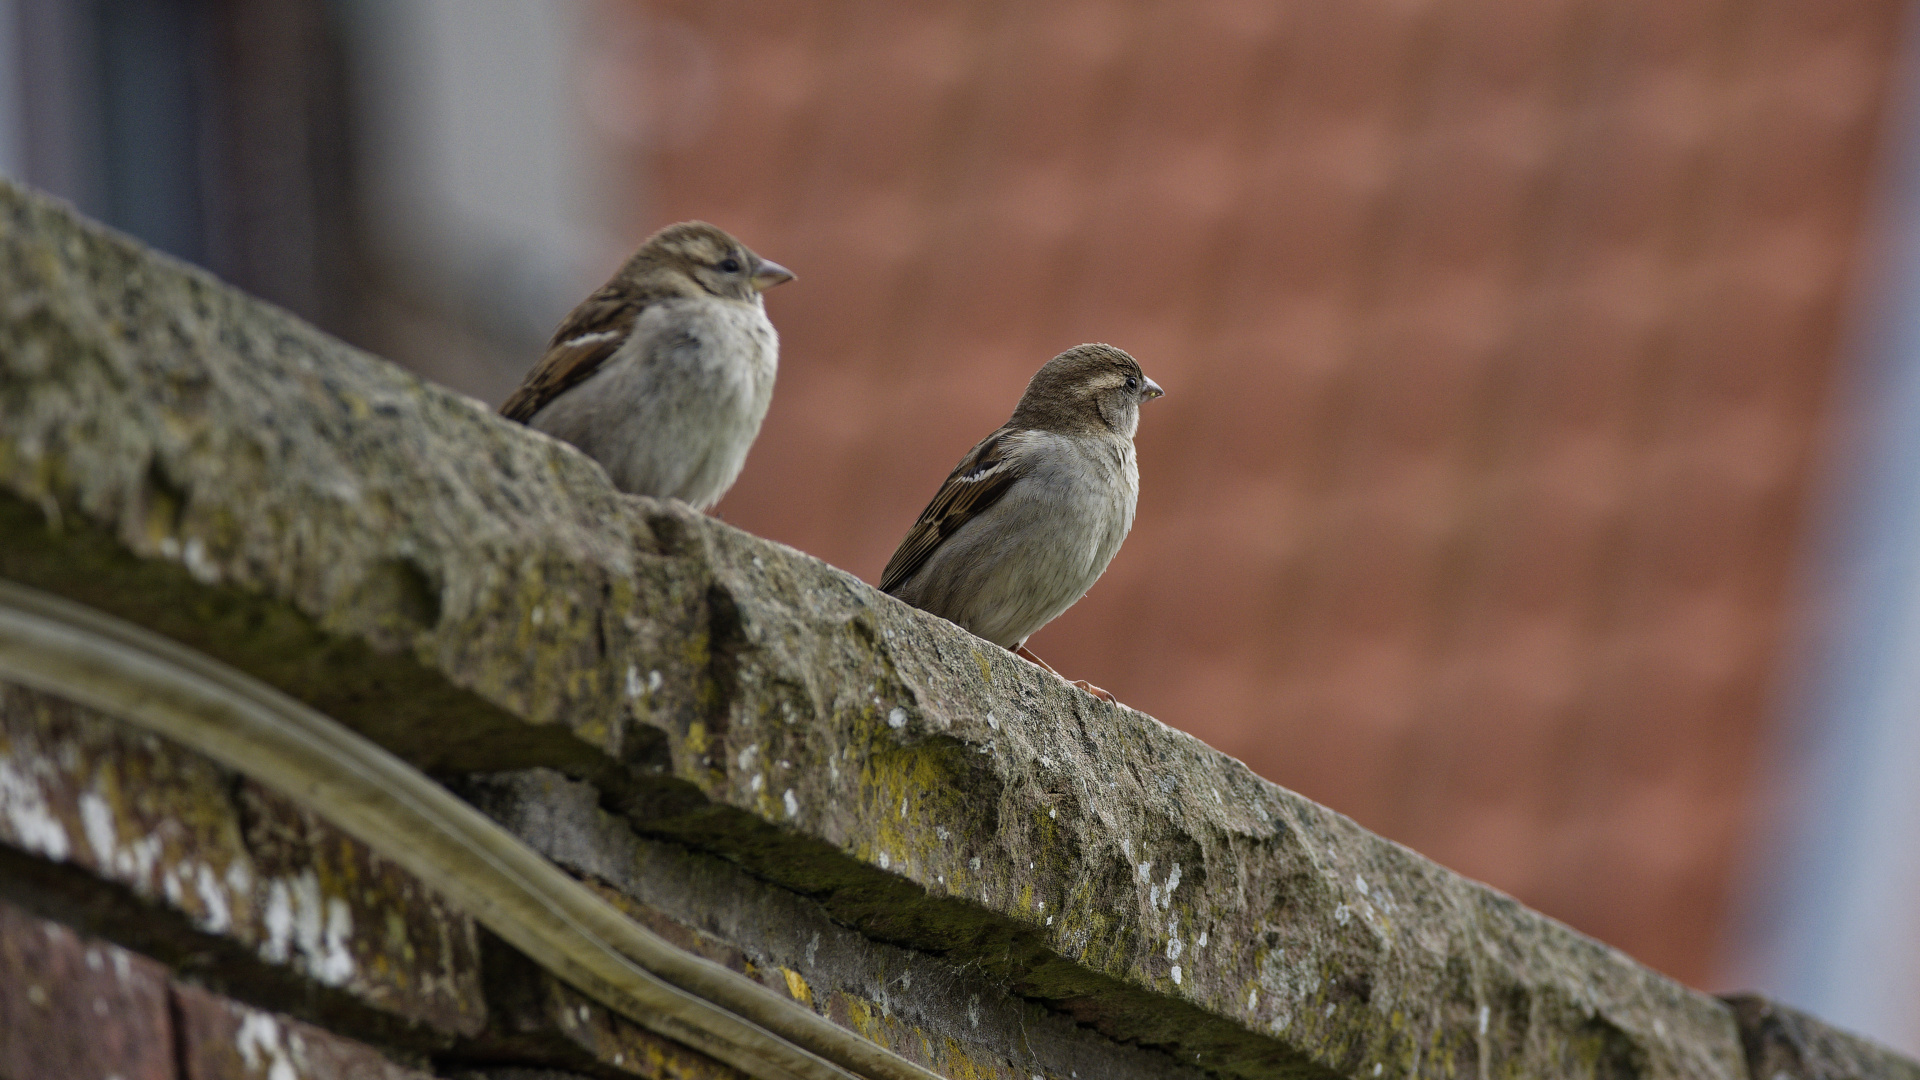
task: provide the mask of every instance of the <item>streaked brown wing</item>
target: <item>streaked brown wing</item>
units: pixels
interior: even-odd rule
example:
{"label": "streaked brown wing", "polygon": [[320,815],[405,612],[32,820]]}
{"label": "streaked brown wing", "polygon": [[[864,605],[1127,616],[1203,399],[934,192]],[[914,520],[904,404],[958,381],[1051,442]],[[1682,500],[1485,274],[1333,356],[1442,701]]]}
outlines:
{"label": "streaked brown wing", "polygon": [[995,504],[1025,471],[1022,461],[1012,453],[1017,445],[1013,429],[1002,428],[977,445],[955,468],[907,534],[882,573],[880,589],[889,593],[918,573],[941,543],[972,519]]}
{"label": "streaked brown wing", "polygon": [[597,291],[572,312],[557,330],[546,351],[519,388],[500,406],[500,414],[510,419],[525,423],[563,392],[594,374],[625,340],[649,298],[609,285]]}

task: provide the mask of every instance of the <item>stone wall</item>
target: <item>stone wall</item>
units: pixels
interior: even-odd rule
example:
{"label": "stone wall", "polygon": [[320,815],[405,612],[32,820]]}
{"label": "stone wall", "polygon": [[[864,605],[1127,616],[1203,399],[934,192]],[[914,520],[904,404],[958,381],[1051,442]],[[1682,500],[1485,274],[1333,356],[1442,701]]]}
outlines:
{"label": "stone wall", "polygon": [[[173,638],[308,703],[440,779],[644,924],[942,1075],[957,1077],[1541,1076],[1746,1078],[1752,1058],[1787,1076],[1920,1076],[1914,1064],[1761,1002],[1732,1005],[1697,993],[1295,795],[1142,713],[1097,701],[821,562],[673,505],[618,495],[585,458],[16,189],[0,188],[0,576],[72,599]],[[362,1076],[537,1069],[604,1077],[737,1075],[725,1065],[631,1025],[539,969],[412,878],[289,799],[186,749],[43,692],[0,688],[0,962],[35,977],[0,980],[0,1074],[11,1080],[74,1076]]]}

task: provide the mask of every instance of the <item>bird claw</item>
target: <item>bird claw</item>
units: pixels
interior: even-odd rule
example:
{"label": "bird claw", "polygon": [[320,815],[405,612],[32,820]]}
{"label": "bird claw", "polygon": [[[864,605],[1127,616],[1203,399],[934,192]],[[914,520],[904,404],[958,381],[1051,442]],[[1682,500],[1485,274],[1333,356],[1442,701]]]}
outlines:
{"label": "bird claw", "polygon": [[1014,654],[1032,663],[1051,674],[1101,700],[1118,704],[1112,693],[1085,680],[1071,680],[1067,678],[1025,647],[1023,643],[1013,649]]}
{"label": "bird claw", "polygon": [[1085,680],[1072,680],[1072,684],[1096,698],[1112,703],[1118,704],[1116,698],[1108,691]]}

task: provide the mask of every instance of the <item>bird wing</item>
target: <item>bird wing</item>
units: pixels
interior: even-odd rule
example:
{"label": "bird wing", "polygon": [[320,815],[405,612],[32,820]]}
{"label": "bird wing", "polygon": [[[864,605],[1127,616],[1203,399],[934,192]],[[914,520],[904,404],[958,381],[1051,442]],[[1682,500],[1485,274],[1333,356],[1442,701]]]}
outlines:
{"label": "bird wing", "polygon": [[941,543],[968,522],[994,505],[1028,469],[1025,457],[1017,452],[1021,444],[1015,429],[1001,428],[973,448],[954,469],[902,541],[883,572],[880,585],[882,591],[891,592],[918,573]]}
{"label": "bird wing", "polygon": [[524,424],[565,391],[592,376],[626,341],[643,310],[651,303],[677,294],[666,291],[637,293],[631,286],[609,284],[603,287],[573,310],[555,333],[545,353],[521,384],[500,407],[501,415]]}

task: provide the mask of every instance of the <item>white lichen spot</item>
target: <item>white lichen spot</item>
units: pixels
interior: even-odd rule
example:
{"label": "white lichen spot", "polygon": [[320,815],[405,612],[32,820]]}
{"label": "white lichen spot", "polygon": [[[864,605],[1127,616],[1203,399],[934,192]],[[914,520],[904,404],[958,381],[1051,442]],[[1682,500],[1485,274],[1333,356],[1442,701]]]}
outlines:
{"label": "white lichen spot", "polygon": [[903,728],[907,719],[907,715],[904,709],[900,707],[894,707],[889,713],[887,719],[889,727],[896,729]]}
{"label": "white lichen spot", "polygon": [[1361,875],[1355,874],[1355,880],[1356,886],[1361,895],[1365,897],[1370,895],[1370,891],[1367,883]]}
{"label": "white lichen spot", "polygon": [[1224,805],[1224,800],[1220,792],[1217,788],[1213,788],[1212,792],[1217,804]]}
{"label": "white lichen spot", "polygon": [[1043,767],[1052,768],[1054,764],[1051,758],[1045,754],[1041,754],[1038,758]]}
{"label": "white lichen spot", "polygon": [[90,971],[97,972],[104,970],[105,961],[98,948],[90,947],[85,950],[83,957],[84,964]]}
{"label": "white lichen spot", "polygon": [[786,814],[789,819],[797,818],[800,808],[795,793],[792,789],[787,789],[783,795],[783,804]]}
{"label": "white lichen spot", "polygon": [[756,773],[749,779],[749,787],[752,792],[756,794],[762,790],[765,782],[764,774]]}
{"label": "white lichen spot", "polygon": [[235,1039],[235,1045],[249,1073],[258,1074],[264,1072],[268,1080],[296,1080],[298,1074],[288,1052],[280,1026],[273,1015],[249,1010],[243,1018]]}
{"label": "white lichen spot", "polygon": [[1336,1009],[1335,1003],[1330,1002],[1324,1007],[1323,1016],[1328,1017],[1332,1016]]}
{"label": "white lichen spot", "polygon": [[13,762],[0,759],[0,815],[4,815],[9,830],[19,846],[57,861],[65,861],[70,853],[71,845],[67,830],[50,808],[39,784],[16,768]]}
{"label": "white lichen spot", "polygon": [[647,681],[647,689],[649,693],[658,693],[663,681],[661,673],[657,669],[649,670]]}
{"label": "white lichen spot", "polygon": [[1376,1063],[1372,1070],[1372,1075],[1379,1076],[1383,1073],[1383,1063]]}
{"label": "white lichen spot", "polygon": [[1208,944],[1209,934],[1207,930],[1202,930],[1197,940],[1196,948],[1203,948]]}
{"label": "white lichen spot", "polygon": [[313,966],[313,974],[322,982],[331,985],[342,985],[353,975],[355,966],[349,947],[352,935],[352,922],[351,909],[344,899],[336,897],[328,900],[326,925],[321,951]]}
{"label": "white lichen spot", "polygon": [[354,975],[355,965],[349,947],[353,928],[350,908],[341,897],[323,898],[317,876],[311,869],[291,878],[277,878],[269,884],[264,920],[268,936],[259,948],[262,956],[274,963],[287,963],[297,956],[304,959],[307,970],[318,980],[329,985],[342,985]]}
{"label": "white lichen spot", "polygon": [[187,540],[182,550],[181,556],[182,562],[194,579],[202,584],[212,584],[218,582],[220,575],[218,567],[209,556],[204,542],[198,536]]}
{"label": "white lichen spot", "polygon": [[1130,838],[1122,837],[1120,843],[1124,856],[1130,861],[1133,857],[1132,846]]}
{"label": "white lichen spot", "polygon": [[757,568],[764,569],[764,563],[762,557],[758,555],[752,557],[753,565]]}
{"label": "white lichen spot", "polygon": [[1258,993],[1257,988],[1250,989],[1246,1007],[1247,1012],[1252,1012],[1256,1009],[1258,1000]]}
{"label": "white lichen spot", "polygon": [[1182,871],[1180,864],[1174,862],[1168,878],[1161,890],[1160,905],[1164,911],[1169,907],[1172,901],[1174,892],[1178,887],[1181,881]]}
{"label": "white lichen spot", "polygon": [[967,1005],[967,1015],[971,1026],[977,1028],[980,1023],[980,999],[977,993],[969,997]]}
{"label": "white lichen spot", "polygon": [[223,933],[232,926],[231,913],[227,896],[211,866],[202,863],[196,869],[195,890],[200,900],[204,913],[197,921],[202,928],[214,933]]}
{"label": "white lichen spot", "polygon": [[1479,1007],[1477,1016],[1479,1036],[1484,1037],[1487,1035],[1490,1017],[1490,1010],[1488,1006],[1483,1004]]}
{"label": "white lichen spot", "polygon": [[83,830],[89,845],[100,865],[105,868],[113,868],[118,848],[118,837],[112,809],[104,797],[93,791],[85,791],[78,797],[78,808]]}
{"label": "white lichen spot", "polygon": [[1048,813],[1050,818],[1057,819],[1057,806],[1050,806]]}
{"label": "white lichen spot", "polygon": [[530,615],[531,624],[537,627],[542,625],[545,620],[545,612],[543,606],[537,605],[532,608]]}
{"label": "white lichen spot", "polygon": [[1136,868],[1137,876],[1142,883],[1150,882],[1151,871],[1152,867],[1152,861],[1148,860],[1138,864]]}
{"label": "white lichen spot", "polygon": [[1046,919],[1046,925],[1049,926],[1053,925],[1054,920],[1054,916],[1049,915]]}
{"label": "white lichen spot", "polygon": [[981,868],[981,859],[978,855],[969,859],[969,868],[974,871],[979,871]]}
{"label": "white lichen spot", "polygon": [[1184,950],[1184,945],[1182,941],[1177,935],[1169,939],[1166,949],[1166,955],[1169,960],[1177,960]]}
{"label": "white lichen spot", "polygon": [[1344,926],[1352,918],[1352,912],[1349,906],[1345,904],[1339,904],[1334,911],[1334,917],[1337,924]]}
{"label": "white lichen spot", "polygon": [[147,835],[135,841],[120,853],[117,863],[124,873],[130,873],[137,880],[145,880],[150,877],[163,852],[163,842],[158,835]]}
{"label": "white lichen spot", "polygon": [[878,856],[878,864],[882,870],[890,869],[891,863],[891,857],[889,853],[885,851],[881,851]]}
{"label": "white lichen spot", "polygon": [[739,770],[743,772],[748,772],[753,770],[760,748],[756,745],[749,745],[740,751],[736,758]]}
{"label": "white lichen spot", "polygon": [[1182,970],[1179,964],[1174,964],[1171,969],[1171,977],[1175,985],[1180,985],[1182,982]]}
{"label": "white lichen spot", "polygon": [[903,819],[907,816],[908,806],[908,798],[903,795],[898,812],[898,816]]}
{"label": "white lichen spot", "polygon": [[936,825],[935,830],[937,839],[944,843],[949,839],[950,833],[946,827],[941,825]]}
{"label": "white lichen spot", "polygon": [[986,715],[986,722],[991,730],[998,730],[1000,725],[997,719],[990,710]]}

